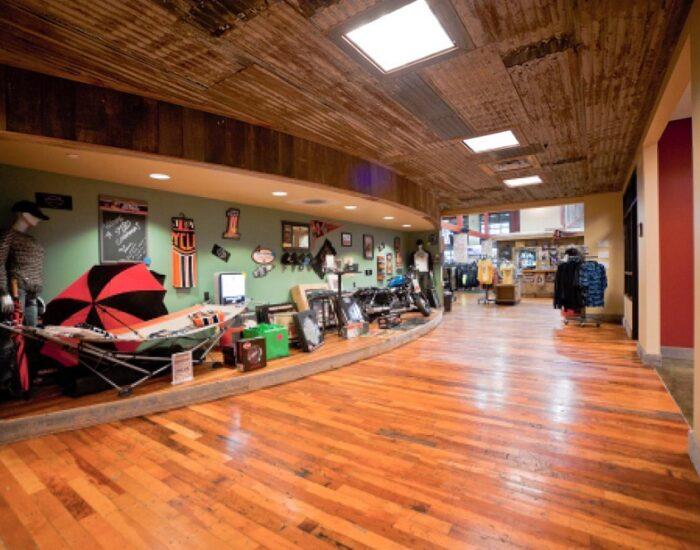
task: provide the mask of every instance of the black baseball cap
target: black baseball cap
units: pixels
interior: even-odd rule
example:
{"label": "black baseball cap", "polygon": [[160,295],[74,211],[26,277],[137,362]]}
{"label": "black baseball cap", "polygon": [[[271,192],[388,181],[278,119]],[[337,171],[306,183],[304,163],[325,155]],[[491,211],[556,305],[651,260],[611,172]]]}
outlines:
{"label": "black baseball cap", "polygon": [[17,213],[28,213],[41,220],[47,221],[47,220],[51,219],[43,213],[35,202],[24,200],[18,202],[14,204],[12,208],[12,212]]}

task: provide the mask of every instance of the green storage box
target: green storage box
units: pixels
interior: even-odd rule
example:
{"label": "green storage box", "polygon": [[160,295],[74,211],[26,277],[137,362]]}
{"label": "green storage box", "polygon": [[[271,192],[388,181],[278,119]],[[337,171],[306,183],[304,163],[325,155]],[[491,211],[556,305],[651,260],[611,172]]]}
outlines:
{"label": "green storage box", "polygon": [[243,333],[244,338],[264,337],[266,342],[266,355],[268,360],[288,356],[289,354],[289,335],[288,330],[284,325],[268,324],[260,324],[255,327],[245,329]]}

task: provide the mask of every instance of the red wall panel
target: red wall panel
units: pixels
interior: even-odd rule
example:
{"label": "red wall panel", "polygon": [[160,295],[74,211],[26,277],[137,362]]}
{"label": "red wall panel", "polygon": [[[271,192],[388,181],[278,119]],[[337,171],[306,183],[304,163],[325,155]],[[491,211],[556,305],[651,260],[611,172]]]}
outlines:
{"label": "red wall panel", "polygon": [[658,144],[660,248],[660,272],[661,346],[693,348],[693,252],[692,133],[691,118],[670,121]]}

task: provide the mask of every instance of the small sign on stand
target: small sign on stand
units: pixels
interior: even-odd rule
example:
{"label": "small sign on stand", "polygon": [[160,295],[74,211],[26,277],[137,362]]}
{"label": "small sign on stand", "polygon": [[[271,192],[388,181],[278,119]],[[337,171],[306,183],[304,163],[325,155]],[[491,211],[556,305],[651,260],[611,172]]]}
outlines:
{"label": "small sign on stand", "polygon": [[193,381],[193,362],[192,351],[178,353],[172,354],[172,384],[177,385],[188,382]]}

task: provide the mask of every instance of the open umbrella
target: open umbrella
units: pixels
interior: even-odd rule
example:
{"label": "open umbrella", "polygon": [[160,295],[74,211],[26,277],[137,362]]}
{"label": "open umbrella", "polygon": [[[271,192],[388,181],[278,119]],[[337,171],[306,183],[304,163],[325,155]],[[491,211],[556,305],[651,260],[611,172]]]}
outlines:
{"label": "open umbrella", "polygon": [[[16,357],[19,381],[22,391],[27,392],[30,386],[29,366],[25,348],[25,343],[24,336],[16,334],[12,337],[16,347]],[[24,314],[17,301],[15,303],[15,307],[12,318],[13,324],[22,324],[24,319]]]}
{"label": "open umbrella", "polygon": [[[93,267],[47,304],[43,319],[45,325],[75,326],[85,324],[105,330],[126,327],[164,315],[168,313],[163,301],[166,291],[159,279],[142,263],[126,263],[122,264],[98,265]],[[42,354],[52,357],[65,366],[76,364],[75,359],[68,356],[55,346],[47,343],[42,350]]]}
{"label": "open umbrella", "polygon": [[115,264],[94,266],[48,304],[43,319],[46,325],[76,326],[83,323],[107,330],[126,326],[167,314],[163,301],[166,290],[143,263],[136,264]]}

